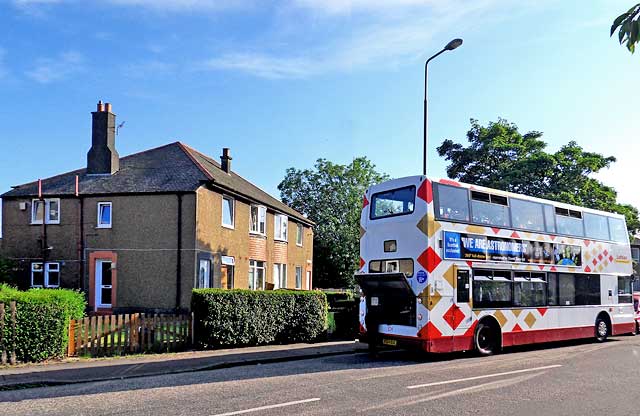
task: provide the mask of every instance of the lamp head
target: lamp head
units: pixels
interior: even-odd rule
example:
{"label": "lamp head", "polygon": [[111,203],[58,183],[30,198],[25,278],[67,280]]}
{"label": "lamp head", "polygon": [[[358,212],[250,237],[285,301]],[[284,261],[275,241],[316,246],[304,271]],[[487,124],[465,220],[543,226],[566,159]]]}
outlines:
{"label": "lamp head", "polygon": [[462,45],[463,41],[462,39],[458,38],[451,40],[444,48],[444,50],[450,51],[455,49],[461,45]]}

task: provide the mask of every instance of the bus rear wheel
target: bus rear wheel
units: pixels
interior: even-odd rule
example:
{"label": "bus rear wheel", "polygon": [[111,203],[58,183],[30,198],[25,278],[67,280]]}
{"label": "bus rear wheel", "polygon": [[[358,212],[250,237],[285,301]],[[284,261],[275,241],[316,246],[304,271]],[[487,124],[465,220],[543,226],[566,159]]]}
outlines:
{"label": "bus rear wheel", "polygon": [[609,326],[608,322],[604,319],[603,318],[599,318],[596,320],[595,331],[596,338],[598,342],[602,342],[606,341],[607,338],[609,333]]}
{"label": "bus rear wheel", "polygon": [[497,352],[499,348],[499,333],[493,326],[486,322],[480,322],[476,328],[474,340],[475,344],[475,348],[478,354],[484,356],[488,356]]}

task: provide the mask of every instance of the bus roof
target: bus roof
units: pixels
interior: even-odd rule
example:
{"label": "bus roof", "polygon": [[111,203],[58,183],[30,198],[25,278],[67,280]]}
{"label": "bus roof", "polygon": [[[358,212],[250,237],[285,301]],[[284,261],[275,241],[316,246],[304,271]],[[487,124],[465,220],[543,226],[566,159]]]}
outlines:
{"label": "bus roof", "polygon": [[[547,204],[552,205],[556,207],[568,209],[577,210],[584,212],[625,219],[624,215],[611,212],[598,210],[551,200],[544,199],[516,193],[486,187],[474,185],[448,179],[429,177],[432,183],[437,183],[445,185],[456,186],[472,190],[482,191],[498,195]],[[397,184],[410,182],[421,183],[425,178],[425,176],[419,175],[410,176],[392,179],[370,187],[368,190],[370,193],[374,193],[392,188]]]}

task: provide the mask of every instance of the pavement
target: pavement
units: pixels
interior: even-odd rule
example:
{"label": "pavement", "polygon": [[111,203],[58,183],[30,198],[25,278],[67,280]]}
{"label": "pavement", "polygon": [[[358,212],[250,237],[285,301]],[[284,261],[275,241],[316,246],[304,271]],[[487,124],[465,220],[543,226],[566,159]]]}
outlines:
{"label": "pavement", "polygon": [[605,343],[585,341],[512,348],[492,357],[479,357],[469,354],[426,355],[400,351],[383,352],[373,361],[366,353],[346,354],[174,374],[6,391],[0,391],[0,413],[13,416],[32,415],[120,415],[181,416],[205,415],[214,416],[250,415],[269,416],[298,415],[390,415],[481,415],[502,416],[605,415],[610,416],[638,414],[640,367],[640,337],[616,337]]}
{"label": "pavement", "polygon": [[4,367],[0,367],[0,391],[24,388],[83,383],[111,380],[119,380],[131,378],[209,370],[239,366],[271,363],[298,360],[344,354],[352,354],[360,350],[366,349],[366,345],[351,341],[338,341],[308,344],[273,345],[254,347],[173,353],[87,359],[83,358],[71,358],[64,361]]}

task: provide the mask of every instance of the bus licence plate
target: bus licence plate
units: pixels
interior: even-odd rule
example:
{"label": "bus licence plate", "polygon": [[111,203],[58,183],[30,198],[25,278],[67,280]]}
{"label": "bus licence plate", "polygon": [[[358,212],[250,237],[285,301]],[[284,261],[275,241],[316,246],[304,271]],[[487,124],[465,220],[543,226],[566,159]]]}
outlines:
{"label": "bus licence plate", "polygon": [[391,339],[383,339],[383,345],[394,346],[398,345],[397,344],[397,340]]}

